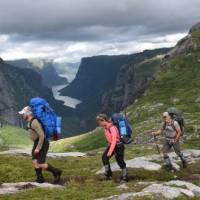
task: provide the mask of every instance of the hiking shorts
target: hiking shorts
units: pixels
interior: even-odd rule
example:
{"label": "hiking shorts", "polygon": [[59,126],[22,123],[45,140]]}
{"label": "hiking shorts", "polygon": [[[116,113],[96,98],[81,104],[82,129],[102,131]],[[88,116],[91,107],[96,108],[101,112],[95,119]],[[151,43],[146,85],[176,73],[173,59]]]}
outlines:
{"label": "hiking shorts", "polygon": [[180,144],[180,143],[178,140],[175,144],[171,144],[170,145],[169,140],[166,140],[163,146],[163,152],[166,156],[170,151],[173,146],[173,148],[176,154],[180,157],[184,156],[183,155],[181,151]]}
{"label": "hiking shorts", "polygon": [[38,154],[34,154],[34,152],[38,144],[39,139],[38,139],[36,140],[35,140],[32,150],[32,160],[38,160],[36,161],[40,164],[44,164],[46,160],[47,155],[49,148],[49,141],[46,139],[45,139],[42,147],[39,153]]}

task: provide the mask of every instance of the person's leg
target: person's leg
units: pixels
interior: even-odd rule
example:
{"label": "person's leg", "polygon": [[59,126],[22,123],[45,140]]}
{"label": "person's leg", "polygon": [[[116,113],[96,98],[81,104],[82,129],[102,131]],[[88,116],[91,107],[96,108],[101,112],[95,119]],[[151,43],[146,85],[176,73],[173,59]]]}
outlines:
{"label": "person's leg", "polygon": [[109,151],[109,147],[107,147],[107,148],[104,152],[102,156],[102,160],[105,170],[105,175],[108,179],[112,177],[112,173],[109,160],[110,159],[107,155],[108,151]]}
{"label": "person's leg", "polygon": [[38,158],[38,154],[34,154],[34,151],[37,145],[37,141],[33,143],[35,144],[34,145],[32,151],[32,163],[35,170],[36,178],[36,182],[40,183],[44,183],[45,182],[44,178],[42,174],[42,168],[40,168],[40,167],[37,160]]}
{"label": "person's leg", "polygon": [[178,140],[173,146],[175,152],[180,158],[182,162],[184,168],[185,168],[187,167],[187,163],[185,158],[184,157],[183,153],[181,151],[180,147],[180,143]]}
{"label": "person's leg", "polygon": [[115,157],[117,162],[119,166],[122,170],[122,180],[127,181],[128,179],[128,174],[125,161],[124,160],[124,150],[125,148],[123,144],[120,144],[116,146],[115,153]]}
{"label": "person's leg", "polygon": [[168,154],[172,146],[172,145],[168,143],[170,142],[166,140],[163,146],[163,157],[166,164],[166,167],[170,170],[174,169],[173,168],[171,161]]}
{"label": "person's leg", "polygon": [[38,160],[38,166],[44,170],[46,170],[52,173],[54,177],[54,179],[53,183],[58,183],[60,181],[61,173],[62,175],[62,170],[55,168],[51,165],[47,163],[46,162],[46,157],[48,152],[49,146],[49,142],[46,140],[43,145],[42,150],[41,148],[40,154]]}

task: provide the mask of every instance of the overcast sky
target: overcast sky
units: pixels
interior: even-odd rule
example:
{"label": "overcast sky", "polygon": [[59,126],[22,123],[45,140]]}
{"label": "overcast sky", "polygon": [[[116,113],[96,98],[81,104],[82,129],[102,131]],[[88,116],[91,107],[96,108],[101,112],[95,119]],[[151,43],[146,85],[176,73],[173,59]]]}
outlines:
{"label": "overcast sky", "polygon": [[12,59],[42,57],[53,58],[59,61],[65,60],[69,62],[74,62],[79,61],[81,57],[104,54],[125,54],[137,52],[148,49],[174,46],[179,39],[185,36],[191,26],[200,21],[200,0],[37,0],[0,0],[0,56],[4,59]]}

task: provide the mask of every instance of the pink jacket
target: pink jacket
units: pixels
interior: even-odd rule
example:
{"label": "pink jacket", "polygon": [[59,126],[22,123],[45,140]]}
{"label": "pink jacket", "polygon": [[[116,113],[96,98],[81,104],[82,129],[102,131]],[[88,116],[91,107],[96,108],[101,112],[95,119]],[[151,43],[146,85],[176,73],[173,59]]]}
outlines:
{"label": "pink jacket", "polygon": [[109,151],[108,152],[108,156],[112,155],[113,152],[116,146],[117,142],[121,141],[120,140],[120,137],[118,129],[113,125],[112,124],[108,127],[110,128],[105,129],[105,136],[107,140],[110,145]]}

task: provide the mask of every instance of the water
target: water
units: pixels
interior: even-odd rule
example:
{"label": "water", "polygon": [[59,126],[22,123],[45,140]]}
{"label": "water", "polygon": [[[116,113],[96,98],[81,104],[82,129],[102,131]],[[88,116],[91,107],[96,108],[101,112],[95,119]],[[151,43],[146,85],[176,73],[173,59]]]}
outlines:
{"label": "water", "polygon": [[76,109],[76,106],[81,103],[81,101],[77,99],[67,96],[62,96],[59,91],[66,87],[69,84],[64,84],[66,85],[61,85],[53,86],[52,89],[53,95],[56,100],[58,100],[63,101],[65,106],[70,107]]}

